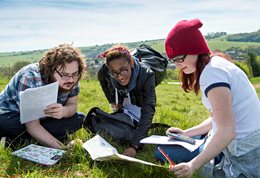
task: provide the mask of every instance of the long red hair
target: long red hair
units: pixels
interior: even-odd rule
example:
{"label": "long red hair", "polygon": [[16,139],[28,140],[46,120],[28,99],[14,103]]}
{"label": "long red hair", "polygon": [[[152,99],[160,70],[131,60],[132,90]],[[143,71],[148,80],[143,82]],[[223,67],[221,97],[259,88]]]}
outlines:
{"label": "long red hair", "polygon": [[205,66],[209,63],[210,59],[210,55],[208,54],[201,54],[203,55],[199,55],[198,58],[196,65],[196,70],[195,72],[190,74],[186,74],[182,71],[180,71],[179,79],[180,79],[183,90],[186,92],[194,91],[197,96],[200,89],[199,82],[199,80],[200,76]]}
{"label": "long red hair", "polygon": [[194,91],[197,96],[198,94],[200,89],[199,80],[201,74],[206,65],[210,62],[212,56],[219,56],[224,58],[232,62],[232,60],[230,56],[220,51],[211,51],[211,53],[209,54],[202,54],[198,55],[198,59],[196,65],[196,70],[194,73],[190,74],[185,74],[184,72],[180,71],[180,73],[179,78],[182,84],[181,85],[184,91],[187,92]]}

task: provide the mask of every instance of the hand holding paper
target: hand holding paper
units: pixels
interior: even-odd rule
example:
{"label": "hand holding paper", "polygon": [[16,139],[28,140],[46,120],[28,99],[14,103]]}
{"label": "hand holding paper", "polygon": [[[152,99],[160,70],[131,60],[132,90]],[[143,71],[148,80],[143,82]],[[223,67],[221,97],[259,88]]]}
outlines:
{"label": "hand holding paper", "polygon": [[24,91],[20,92],[20,120],[22,124],[25,123],[35,120],[36,120],[45,116],[44,109],[46,109],[48,105],[55,103],[57,103],[58,90],[58,86],[59,86],[58,82],[56,82],[40,87],[34,88],[30,88]]}
{"label": "hand holding paper", "polygon": [[44,111],[45,115],[53,118],[59,119],[63,118],[63,108],[62,104],[56,103],[48,105],[46,109]]}

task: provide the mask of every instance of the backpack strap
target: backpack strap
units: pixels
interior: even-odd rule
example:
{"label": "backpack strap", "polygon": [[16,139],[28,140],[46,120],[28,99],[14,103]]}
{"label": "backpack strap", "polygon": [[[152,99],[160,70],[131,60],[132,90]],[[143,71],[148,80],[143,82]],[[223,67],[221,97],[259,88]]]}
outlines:
{"label": "backpack strap", "polygon": [[93,109],[92,107],[86,116],[84,123],[84,126],[88,128],[91,132],[94,130],[91,123],[91,119],[93,116],[94,114],[95,116],[96,110],[100,110],[101,109],[97,107],[93,107]]}

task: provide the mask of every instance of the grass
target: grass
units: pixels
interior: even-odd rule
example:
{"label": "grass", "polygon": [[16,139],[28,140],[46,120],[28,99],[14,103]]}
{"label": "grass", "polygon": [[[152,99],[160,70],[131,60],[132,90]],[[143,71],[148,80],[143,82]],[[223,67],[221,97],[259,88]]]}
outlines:
{"label": "grass", "polygon": [[209,40],[208,43],[209,47],[213,50],[219,50],[224,51],[232,47],[239,47],[243,49],[249,46],[260,46],[260,43],[254,42],[238,42],[228,41],[224,41],[213,39],[214,40]]}
{"label": "grass", "polygon": [[[44,50],[36,50],[38,51],[33,51],[15,52],[11,52],[1,53],[0,51],[0,66],[12,66],[15,62],[20,61],[38,62],[43,55],[44,54]],[[224,51],[232,47],[239,47],[244,48],[250,46],[260,46],[260,43],[252,42],[237,42],[227,41],[224,39],[219,38],[219,39],[208,40],[209,47],[213,50],[220,50]],[[163,38],[158,40],[149,40],[141,42],[126,43],[126,45],[132,46],[136,46],[137,44],[144,43],[151,46],[152,47],[160,52],[161,52],[165,53],[164,46],[164,42]],[[88,57],[89,50],[92,49],[94,52],[97,48],[98,47],[91,46],[87,47],[81,47],[82,52],[83,51],[88,51],[85,55]],[[101,45],[99,48],[103,46]],[[103,51],[98,51],[101,52]]]}
{"label": "grass", "polygon": [[32,63],[34,62],[38,62],[43,55],[45,53],[42,51],[32,51],[30,52],[16,52],[4,53],[0,53],[0,66],[12,66],[15,62],[20,61],[28,61]]}
{"label": "grass", "polygon": [[[94,162],[80,145],[76,145],[74,149],[67,152],[60,162],[53,166],[42,166],[11,155],[11,148],[0,148],[0,177],[98,177],[174,177],[173,174],[167,171],[168,164],[164,164],[165,168],[159,168],[132,163],[127,163],[123,162],[119,163],[105,162]],[[180,127],[184,129],[196,125],[208,117],[208,113],[201,103],[200,97],[196,97],[194,93],[185,93],[181,90],[179,85],[171,85],[163,83],[156,88],[157,102],[156,113],[153,122],[159,122],[168,124],[173,126]],[[98,82],[93,80],[83,80],[81,83],[81,92],[79,98],[79,111],[87,113],[92,107],[97,106],[106,111],[110,112],[111,110],[100,87]],[[146,145],[143,150],[138,153],[137,158],[156,163],[158,163],[153,156],[154,145]],[[70,136],[68,141],[78,138],[82,139],[84,142],[93,136],[93,135],[83,128]],[[119,152],[123,151],[126,145],[120,145],[114,141],[110,143],[117,148]],[[151,130],[148,134],[164,134],[166,130],[160,129],[158,130]],[[0,80],[0,89],[2,90],[8,81],[4,80]],[[18,149],[25,146],[23,143],[14,149]],[[260,97],[260,92],[258,89],[258,94]]]}
{"label": "grass", "polygon": [[260,77],[256,77],[251,79],[249,80],[254,84],[260,83]]}

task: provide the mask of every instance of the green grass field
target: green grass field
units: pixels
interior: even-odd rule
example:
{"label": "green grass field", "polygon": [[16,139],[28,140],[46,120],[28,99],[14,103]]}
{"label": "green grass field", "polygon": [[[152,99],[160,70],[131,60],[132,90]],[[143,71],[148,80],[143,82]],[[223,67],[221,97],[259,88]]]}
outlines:
{"label": "green grass field", "polygon": [[260,46],[260,43],[252,42],[235,42],[229,41],[213,40],[209,40],[208,43],[209,47],[213,50],[219,50],[224,51],[232,47],[239,47],[243,49],[249,46]]}
{"label": "green grass field", "polygon": [[[0,66],[11,66],[17,61],[21,61],[38,62],[44,54],[44,50],[40,50],[38,51],[34,51],[16,52],[4,53],[0,53]],[[235,42],[227,41],[219,39],[208,40],[209,47],[213,50],[226,50],[232,47],[239,47],[244,48],[248,46],[260,46],[260,43],[248,42]],[[145,43],[145,44],[149,45],[160,52],[165,52],[164,47],[164,40],[160,39],[162,40],[151,40],[140,42],[127,43],[125,44],[131,46],[130,48],[137,46],[137,44]],[[82,51],[88,51],[92,48],[95,52],[96,47],[91,46],[93,47],[81,47]],[[88,53],[84,55],[88,56]]]}
{"label": "green grass field", "polygon": [[[4,149],[0,147],[0,177],[94,177],[96,178],[105,177],[174,177],[173,174],[167,171],[168,164],[164,164],[165,168],[159,168],[132,163],[94,162],[80,145],[76,145],[74,149],[67,152],[60,162],[53,166],[42,166],[11,155],[12,150],[9,147]],[[199,96],[197,97],[192,93],[185,93],[181,90],[179,85],[171,85],[164,82],[156,88],[157,102],[156,113],[153,122],[159,122],[168,124],[173,126],[180,127],[184,129],[196,125],[208,117],[208,113],[202,104]],[[92,107],[97,106],[108,112],[111,111],[98,82],[93,80],[89,81],[83,80],[81,83],[81,92],[79,98],[79,111],[87,113]],[[153,156],[154,145],[146,145],[143,150],[138,153],[137,158],[156,163],[158,163]],[[82,128],[73,135],[71,135],[68,141],[79,138],[85,141],[89,139],[92,136],[86,129]],[[110,143],[117,148],[121,153],[126,146],[122,146],[115,142]],[[164,134],[165,130],[151,130],[148,134]],[[2,80],[0,84],[1,91],[5,86],[7,82]],[[256,79],[255,84],[260,84],[259,79]],[[16,149],[26,146],[24,145],[19,145]],[[260,91],[258,88],[258,96],[260,96]]]}
{"label": "green grass field", "polygon": [[43,55],[43,52],[41,51],[35,51],[37,52],[32,52],[24,53],[20,52],[14,53],[15,52],[9,53],[0,53],[0,66],[12,66],[15,62],[20,61],[28,61],[32,63],[34,62],[38,62]]}

